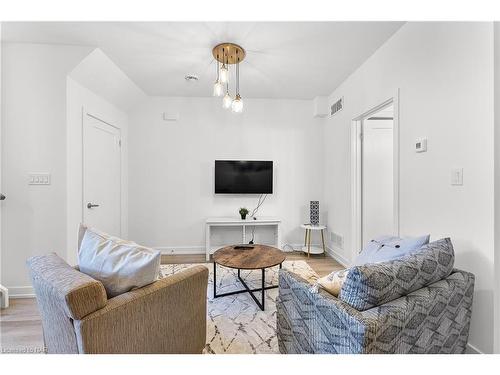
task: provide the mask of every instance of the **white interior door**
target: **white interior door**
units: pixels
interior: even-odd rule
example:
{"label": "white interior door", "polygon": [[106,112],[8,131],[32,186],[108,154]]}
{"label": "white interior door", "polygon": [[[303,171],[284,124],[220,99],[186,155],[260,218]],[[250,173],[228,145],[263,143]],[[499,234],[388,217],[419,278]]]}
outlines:
{"label": "white interior door", "polygon": [[84,114],[83,129],[83,219],[86,224],[116,236],[121,236],[121,150],[120,129],[108,124],[89,114]]}
{"label": "white interior door", "polygon": [[362,121],[362,211],[362,242],[363,246],[372,239],[384,235],[394,234],[394,180],[393,155],[394,149],[392,112],[388,117],[386,109],[385,116],[375,114]]}

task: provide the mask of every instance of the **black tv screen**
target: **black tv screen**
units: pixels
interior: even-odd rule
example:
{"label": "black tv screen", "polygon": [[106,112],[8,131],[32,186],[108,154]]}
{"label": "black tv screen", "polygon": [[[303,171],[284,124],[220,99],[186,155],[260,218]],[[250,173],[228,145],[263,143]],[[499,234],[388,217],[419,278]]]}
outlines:
{"label": "black tv screen", "polygon": [[273,161],[245,161],[223,160],[215,160],[215,194],[271,194],[273,189]]}

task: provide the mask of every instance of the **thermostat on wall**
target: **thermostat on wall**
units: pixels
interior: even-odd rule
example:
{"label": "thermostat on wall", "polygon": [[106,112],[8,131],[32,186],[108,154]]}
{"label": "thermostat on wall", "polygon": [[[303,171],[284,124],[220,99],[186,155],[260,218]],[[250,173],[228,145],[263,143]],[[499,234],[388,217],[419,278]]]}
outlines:
{"label": "thermostat on wall", "polygon": [[425,138],[420,138],[415,141],[415,151],[418,153],[427,151],[427,139]]}

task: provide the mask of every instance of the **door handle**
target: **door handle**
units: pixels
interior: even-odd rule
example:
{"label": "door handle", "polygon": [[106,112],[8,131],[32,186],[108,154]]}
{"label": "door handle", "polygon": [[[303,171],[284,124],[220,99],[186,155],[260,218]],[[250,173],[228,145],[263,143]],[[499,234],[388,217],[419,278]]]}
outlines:
{"label": "door handle", "polygon": [[87,206],[88,209],[91,209],[95,207],[99,207],[99,205],[97,204],[88,203]]}
{"label": "door handle", "polygon": [[4,194],[0,193],[0,201],[2,201],[6,199],[6,196]]}

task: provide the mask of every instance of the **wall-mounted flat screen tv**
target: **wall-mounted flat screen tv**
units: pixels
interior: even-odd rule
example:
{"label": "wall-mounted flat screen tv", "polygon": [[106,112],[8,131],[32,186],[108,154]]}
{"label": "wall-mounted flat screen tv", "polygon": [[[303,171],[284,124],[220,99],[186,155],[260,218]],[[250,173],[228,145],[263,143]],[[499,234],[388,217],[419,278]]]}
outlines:
{"label": "wall-mounted flat screen tv", "polygon": [[272,194],[273,190],[273,161],[259,161],[225,160],[215,160],[215,194]]}

